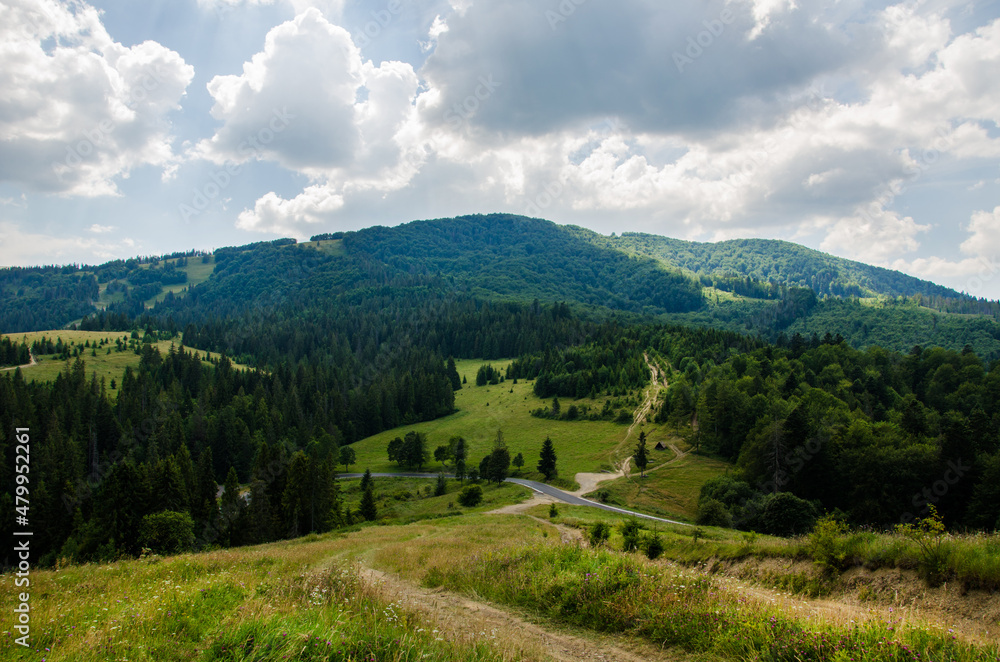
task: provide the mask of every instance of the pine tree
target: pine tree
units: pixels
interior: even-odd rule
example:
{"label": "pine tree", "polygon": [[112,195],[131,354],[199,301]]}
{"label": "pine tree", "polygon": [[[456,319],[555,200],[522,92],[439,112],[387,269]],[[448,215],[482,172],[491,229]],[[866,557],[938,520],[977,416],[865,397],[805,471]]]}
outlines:
{"label": "pine tree", "polygon": [[447,361],[446,372],[450,380],[452,388],[455,391],[462,389],[462,380],[459,375],[453,358],[449,357]]}
{"label": "pine tree", "polygon": [[633,459],[636,465],[640,470],[640,477],[643,477],[645,469],[648,465],[648,455],[646,445],[646,436],[644,431],[640,431],[639,440],[633,455]]}
{"label": "pine tree", "polygon": [[374,496],[372,484],[369,484],[368,488],[363,492],[361,501],[359,507],[359,514],[367,521],[374,521],[377,516],[377,508]]}
{"label": "pine tree", "polygon": [[556,465],[557,457],[555,453],[553,442],[547,436],[543,443],[540,454],[540,459],[537,466],[538,470],[544,477],[546,481],[550,480],[557,475],[557,470]]}

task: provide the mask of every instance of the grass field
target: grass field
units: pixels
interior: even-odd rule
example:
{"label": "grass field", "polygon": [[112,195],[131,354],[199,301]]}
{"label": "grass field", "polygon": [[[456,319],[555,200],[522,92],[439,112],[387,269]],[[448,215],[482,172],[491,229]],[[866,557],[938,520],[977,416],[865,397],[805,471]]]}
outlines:
{"label": "grass field", "polygon": [[[352,559],[371,556],[382,546],[427,535],[446,540],[456,536],[479,546],[513,538],[538,539],[542,525],[531,522],[509,521],[477,516],[445,519],[447,528],[432,523],[403,527],[366,527],[354,533],[316,536],[255,547],[97,565],[72,566],[54,571],[31,571],[31,648],[24,648],[13,641],[19,635],[11,628],[0,637],[0,660],[97,662],[106,660],[180,661],[383,660],[516,660],[516,642],[497,642],[476,632],[447,642],[392,594],[362,579]],[[5,580],[0,587],[0,605],[10,615],[19,602],[18,593],[24,590]],[[476,535],[463,534],[472,527]]]}
{"label": "grass field", "polygon": [[[214,256],[210,256],[210,261],[207,263],[202,263],[202,257],[193,257],[189,258],[188,265],[178,269],[188,274],[188,279],[186,283],[173,285],[164,286],[163,291],[154,297],[146,301],[146,306],[150,307],[156,303],[163,300],[168,292],[172,292],[177,294],[188,288],[199,284],[206,281],[215,269],[215,261]],[[172,261],[168,260],[164,264]]]}
{"label": "grass field", "polygon": [[[529,411],[550,405],[551,401],[539,399],[532,393],[532,383],[507,381],[495,386],[475,386],[476,370],[485,362],[478,360],[456,361],[457,370],[469,381],[456,394],[456,413],[443,418],[389,430],[354,443],[359,469],[369,468],[374,472],[399,471],[398,467],[387,460],[386,449],[389,441],[411,430],[426,433],[430,452],[439,445],[446,445],[452,436],[461,435],[469,446],[469,464],[476,463],[491,450],[498,428],[502,430],[512,458],[520,451],[525,458],[524,477],[538,477],[536,468],[542,443],[547,435],[552,439],[558,457],[557,466],[561,477],[571,480],[575,473],[597,471],[610,466],[628,452],[614,453],[625,437],[629,426],[605,421],[559,421],[532,417]],[[604,405],[602,399],[561,400],[563,411],[572,404],[587,404],[598,410]],[[432,460],[425,470],[438,471],[442,466]],[[507,361],[493,361],[495,367],[506,368]]]}
{"label": "grass field", "polygon": [[[139,366],[140,357],[130,350],[118,352],[115,347],[115,339],[129,340],[130,334],[123,332],[49,330],[44,331],[10,334],[4,334],[15,342],[25,341],[30,345],[37,340],[47,338],[55,342],[59,339],[73,347],[84,347],[87,342],[91,343],[91,348],[82,349],[80,357],[85,363],[88,381],[94,374],[99,382],[103,377],[109,390],[112,378],[120,384],[126,367],[131,366],[134,370]],[[25,381],[52,381],[76,359],[60,360],[57,355],[35,356],[36,365],[20,368]],[[162,355],[166,355],[172,343],[177,347],[181,343],[178,335],[172,340],[162,340],[155,343]],[[219,358],[219,354],[197,350],[199,357]],[[99,344],[102,340],[107,342],[104,347],[93,348],[94,343]],[[106,353],[110,347],[111,353]]]}
{"label": "grass field", "polygon": [[[377,521],[396,524],[412,522],[430,518],[482,512],[521,502],[530,497],[531,492],[528,488],[510,483],[505,483],[499,486],[488,484],[483,481],[478,482],[483,491],[483,502],[474,508],[463,508],[457,501],[458,492],[465,486],[452,478],[446,481],[446,494],[439,496],[433,496],[436,483],[434,479],[412,478],[379,478],[373,479],[377,508]],[[339,480],[345,508],[356,510],[361,500],[360,479]]]}
{"label": "grass field", "polygon": [[345,253],[342,240],[339,239],[335,240],[326,240],[301,242],[296,245],[301,248],[312,248],[329,254],[335,256],[339,256]]}
{"label": "grass field", "polygon": [[[650,472],[642,479],[634,469],[632,475],[602,484],[599,489],[608,495],[607,502],[637,509],[648,513],[681,518],[693,521],[696,515],[701,486],[709,479],[724,473],[732,467],[728,463],[699,455],[688,454],[673,462],[666,463],[661,466],[651,463]],[[659,452],[653,451],[653,463],[659,456]],[[668,456],[674,455],[666,450]]]}
{"label": "grass field", "polygon": [[[531,411],[551,404],[534,396],[532,383],[507,381],[495,386],[475,386],[475,375],[483,360],[456,361],[457,369],[468,381],[456,395],[456,413],[440,419],[385,431],[354,444],[359,470],[370,469],[374,472],[393,472],[401,469],[388,461],[386,450],[388,442],[413,430],[426,433],[430,452],[456,435],[462,436],[469,445],[469,465],[475,464],[491,450],[498,428],[502,430],[511,455],[524,454],[525,466],[517,476],[539,480],[541,476],[536,470],[541,444],[547,435],[553,440],[558,459],[557,467],[564,485],[571,486],[577,472],[596,472],[610,468],[633,453],[640,431],[646,431],[651,470],[675,456],[671,451],[652,451],[659,441],[684,444],[667,426],[647,423],[635,427],[631,436],[626,438],[630,426],[606,421],[561,421],[531,417]],[[692,518],[695,514],[700,486],[705,480],[726,470],[726,463],[701,457],[688,456],[674,467],[657,470],[643,482],[641,491],[635,478],[606,483],[615,502],[637,507],[646,512]],[[586,404],[600,411],[605,399],[561,400],[563,412],[571,404]],[[442,471],[441,464],[432,460],[423,470]],[[505,368],[507,363],[499,360],[494,366]],[[637,404],[640,397],[632,396],[631,402]]]}

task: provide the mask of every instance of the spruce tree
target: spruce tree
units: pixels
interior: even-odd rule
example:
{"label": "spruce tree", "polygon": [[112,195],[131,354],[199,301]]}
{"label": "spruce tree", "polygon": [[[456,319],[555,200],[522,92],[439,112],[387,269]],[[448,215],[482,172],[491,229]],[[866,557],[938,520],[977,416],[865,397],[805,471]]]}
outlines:
{"label": "spruce tree", "polygon": [[359,508],[359,514],[367,521],[374,521],[377,516],[377,508],[373,491],[373,487],[370,483],[368,487],[363,493]]}
{"label": "spruce tree", "polygon": [[557,457],[555,453],[553,443],[548,436],[543,443],[540,454],[540,459],[537,466],[538,470],[544,477],[546,481],[550,480],[558,474],[556,466]]}
{"label": "spruce tree", "polygon": [[648,454],[646,446],[646,436],[644,431],[640,431],[639,440],[633,455],[633,459],[636,465],[640,470],[640,477],[643,477],[646,466],[648,466]]}

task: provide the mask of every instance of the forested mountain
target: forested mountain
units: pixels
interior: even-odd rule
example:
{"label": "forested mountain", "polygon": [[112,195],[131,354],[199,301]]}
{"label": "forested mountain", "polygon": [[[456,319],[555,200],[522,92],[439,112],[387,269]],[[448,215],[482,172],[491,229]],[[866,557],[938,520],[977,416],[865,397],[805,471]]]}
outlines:
{"label": "forested mountain", "polygon": [[[537,220],[493,214],[317,237],[305,245],[288,240],[87,267],[5,271],[4,325],[34,327],[79,312],[66,306],[101,300],[106,308],[79,323],[85,330],[133,330],[135,343],[117,349],[139,355],[118,386],[87,378],[82,360],[70,365],[52,382],[26,382],[19,369],[0,373],[0,425],[31,429],[34,541],[44,563],[60,554],[84,561],[138,553],[146,542],[179,532],[202,545],[258,542],[329,529],[347,521],[329,477],[352,453],[337,450],[386,429],[434,419],[454,412],[454,390],[461,385],[450,358],[513,358],[507,377],[531,379],[537,396],[575,398],[630,392],[648,382],[647,352],[674,371],[657,417],[681,428],[697,421],[702,448],[738,463],[736,494],[761,499],[771,485],[826,509],[839,509],[857,523],[887,524],[923,485],[932,485],[953,462],[969,466],[968,479],[938,502],[950,523],[989,528],[997,524],[999,368],[1000,329],[992,318],[937,314],[914,303],[876,305],[818,294],[797,282],[743,281],[762,295],[718,302],[702,295],[702,284],[653,260],[602,245],[598,235]],[[0,439],[0,517],[7,532],[14,521],[15,442]],[[719,511],[753,529],[744,504],[719,493]],[[5,343],[3,363],[24,363],[27,347]],[[177,337],[177,346],[162,355],[152,343],[159,337]],[[938,338],[953,349],[910,348]],[[881,340],[906,352],[860,348]],[[218,483],[229,486],[220,505],[215,498]],[[199,358],[206,349],[223,354],[221,359]],[[248,487],[249,500],[237,498],[240,483]],[[21,299],[33,301],[32,319]]]}
{"label": "forested mountain", "polygon": [[[851,296],[863,297],[876,295],[960,299],[970,298],[954,290],[895,271],[837,257],[786,241],[759,239],[740,239],[709,243],[693,242],[640,233],[623,233],[619,236],[604,239],[608,245],[656,259],[666,264],[695,273],[707,285],[718,284],[721,289],[742,294],[738,289],[746,286],[747,279],[765,284],[810,288],[820,296],[846,297]],[[754,298],[766,298],[749,289],[745,294]]]}
{"label": "forested mountain", "polygon": [[[205,326],[213,347],[262,361],[260,327],[281,307],[312,309],[321,317],[334,306],[375,310],[390,301],[404,301],[407,309],[433,301],[562,302],[597,320],[611,315],[711,327],[754,334],[776,342],[781,334],[839,334],[855,347],[880,346],[906,352],[915,344],[940,345],[957,351],[969,345],[986,358],[1000,357],[1000,303],[970,298],[947,288],[895,272],[834,257],[787,242],[743,239],[706,245],[638,233],[606,237],[585,229],[511,215],[494,214],[427,221],[318,236],[301,245],[290,239],[219,249],[211,256],[192,251],[165,256],[120,260],[101,265],[0,270],[0,333],[58,328],[97,310],[103,314],[82,322],[87,329],[125,329],[134,319],[150,313],[168,331]],[[233,332],[253,341],[236,341]],[[487,347],[483,356],[496,355]]]}

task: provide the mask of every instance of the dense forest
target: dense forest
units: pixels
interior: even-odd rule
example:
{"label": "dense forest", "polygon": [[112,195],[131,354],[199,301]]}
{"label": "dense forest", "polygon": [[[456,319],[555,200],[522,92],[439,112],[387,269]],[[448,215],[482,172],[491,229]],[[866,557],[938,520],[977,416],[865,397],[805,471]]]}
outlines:
{"label": "dense forest", "polygon": [[[328,484],[341,445],[387,427],[439,417],[454,410],[453,383],[440,356],[421,348],[405,348],[378,374],[363,382],[337,369],[300,364],[294,369],[285,364],[270,371],[234,370],[227,357],[208,366],[191,351],[180,347],[163,357],[150,343],[145,343],[138,370],[127,369],[114,397],[105,384],[86,380],[83,360],[78,358],[53,382],[24,382],[18,370],[0,375],[0,419],[5,429],[31,428],[31,454],[33,547],[47,563],[59,552],[79,560],[111,558],[140,552],[142,522],[164,511],[182,519],[190,518],[189,532],[208,544],[261,542],[330,528],[330,503],[310,486]],[[250,499],[251,510],[231,512],[222,525],[215,504],[216,488],[227,480],[253,484],[266,499]],[[13,485],[13,442],[5,435],[2,450],[3,485]],[[0,496],[6,532],[14,521],[12,489]],[[290,478],[301,473],[310,476],[304,484]],[[254,520],[244,527],[243,515]]]}
{"label": "dense forest", "polygon": [[114,261],[102,265],[0,270],[0,333],[59,328],[70,323],[89,330],[128,330],[133,319],[149,314],[170,330],[208,324],[210,333],[226,333],[219,325],[239,329],[244,319],[264,318],[286,304],[301,310],[310,296],[315,308],[348,305],[356,308],[373,299],[404,293],[421,301],[454,299],[498,302],[562,302],[590,320],[616,315],[623,319],[672,322],[749,333],[775,342],[780,333],[838,333],[855,347],[880,346],[904,352],[916,342],[959,350],[969,344],[987,360],[1000,357],[1000,305],[902,274],[834,257],[787,242],[748,240],[701,244],[642,234],[606,237],[582,228],[494,213],[319,235],[303,245],[289,239],[219,249],[210,255],[195,251]]}
{"label": "dense forest", "polygon": [[11,341],[7,336],[0,339],[0,367],[24,365],[30,362],[31,356],[30,349],[26,343],[19,343]]}
{"label": "dense forest", "polygon": [[710,243],[693,242],[639,233],[623,233],[620,237],[600,238],[603,242],[656,259],[696,274],[706,284],[714,283],[721,289],[738,292],[739,282],[748,280],[766,284],[810,288],[820,296],[853,297],[878,295],[911,297],[920,296],[947,299],[970,299],[954,290],[895,271],[840,258],[785,241],[758,239],[740,239]]}

